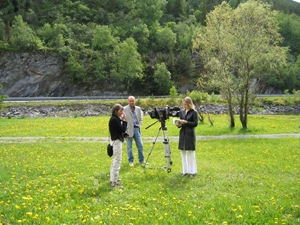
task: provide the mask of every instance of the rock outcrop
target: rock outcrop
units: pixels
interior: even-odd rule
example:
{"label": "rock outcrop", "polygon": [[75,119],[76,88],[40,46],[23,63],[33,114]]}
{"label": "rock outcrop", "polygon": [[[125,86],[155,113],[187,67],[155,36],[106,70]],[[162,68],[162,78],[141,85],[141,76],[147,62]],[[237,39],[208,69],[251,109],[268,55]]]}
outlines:
{"label": "rock outcrop", "polygon": [[0,91],[0,95],[6,94],[11,97],[29,96],[33,97],[40,96],[63,96],[73,91],[74,86],[70,85],[67,80],[62,77],[62,64],[60,59],[61,58],[55,55],[39,53],[25,53],[8,52],[0,54],[0,83],[3,87]]}

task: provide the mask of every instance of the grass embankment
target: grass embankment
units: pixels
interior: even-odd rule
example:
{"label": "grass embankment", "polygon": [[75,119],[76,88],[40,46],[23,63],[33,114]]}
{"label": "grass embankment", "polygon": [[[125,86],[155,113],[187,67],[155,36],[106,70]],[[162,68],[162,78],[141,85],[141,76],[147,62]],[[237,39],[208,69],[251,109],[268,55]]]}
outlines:
{"label": "grass embankment", "polygon": [[[170,142],[173,164],[169,174],[161,168],[166,165],[162,142],[157,142],[150,156],[148,155],[153,143],[145,142],[145,157],[149,157],[149,164],[144,168],[137,165],[131,169],[127,164],[124,142],[123,160],[120,173],[124,190],[113,189],[109,185],[109,170],[111,159],[105,153],[106,144],[90,141],[70,142],[67,138],[57,141],[51,137],[61,136],[68,137],[108,137],[107,128],[108,117],[88,117],[86,118],[72,118],[0,119],[1,126],[0,137],[48,136],[50,140],[46,142],[40,141],[28,143],[2,142],[0,146],[0,190],[0,224],[202,224],[299,224],[300,208],[300,139],[294,138],[262,139],[214,139],[197,141],[197,152],[198,174],[195,178],[181,177],[181,159],[176,142]],[[249,131],[238,129],[228,130],[228,117],[219,115],[214,117],[215,125],[211,127],[208,123],[200,124],[197,128],[197,135],[299,133],[299,116],[249,116]],[[142,130],[144,136],[156,136],[160,124],[155,124],[151,128]],[[168,121],[167,125],[170,136],[178,135],[178,129]],[[146,116],[144,127],[156,121]]]}

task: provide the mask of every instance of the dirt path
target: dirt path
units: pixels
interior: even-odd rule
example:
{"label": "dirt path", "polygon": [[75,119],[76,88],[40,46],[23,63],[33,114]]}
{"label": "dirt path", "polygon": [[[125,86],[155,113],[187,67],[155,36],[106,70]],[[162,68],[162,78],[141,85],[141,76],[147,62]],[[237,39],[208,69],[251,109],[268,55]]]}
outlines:
{"label": "dirt path", "polygon": [[[80,136],[66,137],[47,137],[41,136],[39,137],[0,137],[0,143],[21,143],[44,142],[93,142],[108,143],[109,140],[108,137],[84,137]],[[209,136],[197,136],[197,140],[221,139],[236,138],[242,139],[245,138],[300,138],[300,133],[295,133],[297,134],[268,134],[246,135],[231,135]],[[146,142],[153,142],[155,141],[155,137],[143,137],[143,141]],[[178,140],[178,136],[169,136],[169,140],[173,142],[177,142]],[[159,142],[163,142],[163,137],[159,136],[156,141]]]}

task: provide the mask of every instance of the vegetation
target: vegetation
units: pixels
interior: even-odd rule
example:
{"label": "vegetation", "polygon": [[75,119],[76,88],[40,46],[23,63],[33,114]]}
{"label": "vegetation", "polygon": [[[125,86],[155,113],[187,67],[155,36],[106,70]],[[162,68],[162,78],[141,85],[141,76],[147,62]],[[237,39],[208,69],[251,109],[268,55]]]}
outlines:
{"label": "vegetation", "polygon": [[[215,8],[215,10],[208,15],[206,28],[203,33],[195,42],[195,47],[199,48],[205,62],[209,79],[212,85],[219,89],[228,102],[231,128],[235,126],[234,117],[235,102],[239,107],[239,112],[240,118],[243,128],[247,128],[247,117],[250,107],[253,105],[256,94],[263,84],[259,82],[261,79],[258,74],[262,74],[266,70],[275,70],[281,67],[285,64],[287,48],[277,46],[281,39],[276,22],[276,14],[269,9],[267,5],[260,4],[255,1],[251,0],[246,3],[242,4],[234,10],[225,2]],[[253,82],[256,78],[259,81]]]}
{"label": "vegetation", "polygon": [[[178,95],[176,88],[173,86],[170,90],[170,98],[155,98],[151,96],[144,98],[136,96],[136,100],[138,105],[147,110],[156,107],[165,107],[166,105],[173,106],[180,106],[182,99],[186,96],[190,96],[193,100],[196,105],[207,104],[225,104],[226,100],[220,95],[216,95],[213,93],[209,95],[207,92],[194,91],[188,92],[187,91],[185,95],[183,94]],[[123,105],[127,105],[127,96],[122,99],[115,99],[85,100],[73,100],[51,101],[38,101],[16,102],[11,101],[11,102],[6,101],[3,107],[6,109],[14,107],[24,107],[22,106],[30,107],[53,106],[59,107],[66,106],[76,106],[97,105],[102,105],[110,107],[116,102],[118,102]],[[259,96],[255,99],[253,107],[268,107],[269,105],[278,106],[292,106],[300,104],[300,91],[293,90],[293,95],[288,93],[282,96],[271,96],[265,97]]]}
{"label": "vegetation", "polygon": [[[219,93],[220,90],[214,88],[205,83],[205,75],[204,60],[198,51],[192,52],[192,42],[199,32],[207,26],[206,15],[222,2],[222,0],[211,1],[207,0],[171,0],[167,1],[159,0],[155,1],[149,0],[140,1],[128,0],[68,0],[64,1],[50,0],[39,1],[35,0],[0,1],[0,50],[5,51],[16,51],[39,52],[45,54],[57,54],[64,61],[64,73],[70,81],[82,86],[110,90],[128,91],[136,95],[168,94],[171,86],[180,87],[187,85],[194,89],[211,93]],[[279,31],[284,39],[280,46],[289,47],[288,62],[286,66],[275,72],[266,68],[260,75],[265,86],[259,91],[264,91],[272,87],[275,91],[288,89],[290,94],[293,89],[300,90],[300,44],[300,34],[298,29],[300,22],[300,4],[289,0],[266,0],[258,2],[266,2],[270,4],[271,8],[280,11],[276,17],[279,27]],[[227,0],[227,2],[234,10],[247,1]],[[203,83],[197,88],[196,84],[199,78]]]}
{"label": "vegetation", "polygon": [[[165,164],[163,154],[163,143],[158,139],[148,160],[149,164],[144,168],[138,165],[132,168],[128,166],[124,151],[120,174],[124,190],[112,189],[109,184],[109,171],[111,160],[106,154],[106,145],[108,141],[108,117],[17,119],[1,119],[0,142],[1,168],[0,181],[0,224],[225,224],[298,224],[299,214],[299,154],[299,138],[256,138],[242,139],[238,138],[210,139],[210,135],[215,135],[245,132],[245,130],[227,128],[227,116],[215,116],[215,125],[201,124],[197,127],[197,135],[209,135],[206,139],[198,140],[196,154],[198,166],[198,175],[192,178],[180,176],[181,170],[180,153],[177,149],[176,137],[170,141],[173,162],[172,171],[168,173],[161,169]],[[292,133],[299,131],[299,116],[249,116],[249,130],[253,134],[265,134],[277,132]],[[157,133],[159,124],[143,131],[146,157],[152,145],[151,141]],[[168,126],[170,134],[178,136],[178,130],[171,122]],[[145,117],[145,125],[154,121],[148,117]],[[46,137],[40,140],[30,138],[30,136]],[[8,138],[13,135],[16,139]]]}

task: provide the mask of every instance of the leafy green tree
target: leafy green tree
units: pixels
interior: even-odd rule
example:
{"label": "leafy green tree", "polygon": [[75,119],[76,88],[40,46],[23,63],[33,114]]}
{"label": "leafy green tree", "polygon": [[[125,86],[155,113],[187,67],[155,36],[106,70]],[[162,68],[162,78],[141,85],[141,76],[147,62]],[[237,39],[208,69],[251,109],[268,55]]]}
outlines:
{"label": "leafy green tree", "polygon": [[76,58],[75,54],[70,56],[65,64],[65,66],[66,66],[64,71],[66,72],[69,79],[71,81],[78,84],[83,83],[85,83],[86,75],[84,65],[82,61],[77,57]]}
{"label": "leafy green tree", "polygon": [[172,86],[171,75],[171,74],[167,69],[165,63],[160,63],[162,64],[157,64],[156,67],[154,74],[154,81],[156,85],[155,91],[154,94],[167,94]]}
{"label": "leafy green tree", "polygon": [[288,14],[279,13],[277,17],[280,28],[280,32],[281,34],[284,38],[284,40],[282,44],[284,46],[290,46],[291,52],[293,55],[297,56],[300,52],[300,28],[299,30],[300,24],[300,16],[293,14],[288,15]]}
{"label": "leafy green tree", "polygon": [[187,49],[192,49],[192,41],[195,34],[195,28],[193,25],[189,25],[185,23],[181,22],[177,25],[176,29],[177,39],[176,47],[177,46],[176,50],[181,51]]}
{"label": "leafy green tree", "polygon": [[110,52],[115,46],[118,42],[116,38],[112,35],[112,33],[111,29],[107,26],[96,26],[96,28],[93,35],[92,41],[92,45],[93,49],[97,50],[101,50],[104,52]]}
{"label": "leafy green tree", "polygon": [[104,60],[100,55],[100,58],[99,56],[95,62],[95,76],[98,82],[102,82],[106,80],[107,76],[106,65]]}
{"label": "leafy green tree", "polygon": [[181,52],[177,58],[176,66],[176,70],[179,75],[187,81],[191,80],[194,76],[193,77],[194,73],[195,65],[192,59],[191,51],[187,49],[186,49],[182,51]]}
{"label": "leafy green tree", "polygon": [[37,31],[38,36],[39,34],[40,39],[44,42],[47,47],[52,48],[61,48],[66,45],[70,46],[70,45],[73,41],[73,35],[74,37],[72,30],[66,24],[58,23],[54,23],[53,26],[47,23],[42,27],[42,28]]}
{"label": "leafy green tree", "polygon": [[140,23],[135,26],[133,26],[132,31],[132,33],[133,37],[138,44],[138,51],[141,53],[146,53],[148,50],[149,40],[150,32],[146,24],[145,24]]}
{"label": "leafy green tree", "polygon": [[186,1],[184,0],[169,0],[166,7],[167,11],[167,13],[172,15],[174,17],[175,21],[183,21],[186,16]]}
{"label": "leafy green tree", "polygon": [[254,82],[255,79],[259,79],[262,71],[276,69],[285,64],[287,49],[278,45],[282,39],[279,33],[279,28],[276,22],[276,12],[270,10],[268,5],[257,2],[253,0],[249,0],[248,2],[241,4],[234,10],[225,2],[215,8],[207,17],[207,26],[203,33],[195,40],[195,47],[201,47],[201,53],[204,57],[207,70],[211,77],[212,84],[219,88],[226,98],[229,106],[229,112],[231,121],[230,126],[234,128],[233,108],[235,100],[238,103],[240,120],[243,128],[247,128],[247,116],[250,108],[255,98],[259,82]]}
{"label": "leafy green tree", "polygon": [[133,79],[141,79],[143,75],[142,73],[143,69],[143,65],[141,61],[141,57],[139,53],[137,51],[137,44],[134,40],[133,38],[129,38],[124,41],[120,43],[115,47],[114,51],[116,59],[116,63],[115,67],[116,68],[111,70],[111,75],[112,77],[120,82],[122,82],[126,91],[129,91],[130,83],[131,83]]}
{"label": "leafy green tree", "polygon": [[16,16],[14,21],[13,22],[12,36],[11,41],[13,45],[19,47],[20,49],[27,50],[37,50],[42,49],[43,45],[41,41],[35,34],[28,24],[23,21],[22,16],[18,15],[20,16]]}
{"label": "leafy green tree", "polygon": [[7,40],[6,33],[6,28],[5,24],[1,18],[0,19],[0,48],[4,47],[4,43],[5,44]]}
{"label": "leafy green tree", "polygon": [[144,0],[142,1],[136,1],[136,3],[137,13],[138,17],[142,19],[144,24],[145,24],[148,26],[152,26],[155,22],[160,20],[161,19],[163,15],[163,11],[165,7],[166,3],[166,1],[164,0]]}
{"label": "leafy green tree", "polygon": [[175,46],[176,42],[176,35],[172,30],[172,29],[168,27],[163,27],[165,28],[158,29],[157,32],[156,36],[157,46],[158,50],[163,51],[168,51],[168,52],[173,50]]}
{"label": "leafy green tree", "polygon": [[178,92],[177,94],[177,90],[175,86],[172,86],[170,89],[169,95],[170,95],[173,100],[177,98]]}

